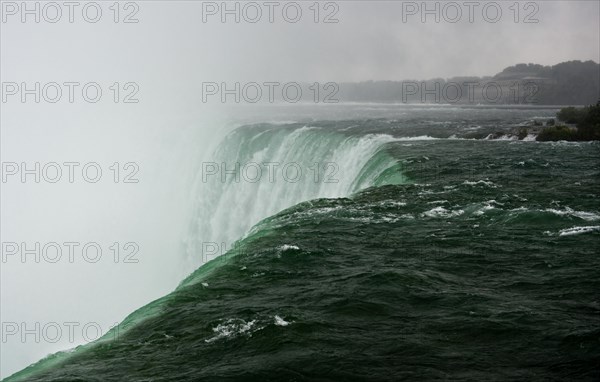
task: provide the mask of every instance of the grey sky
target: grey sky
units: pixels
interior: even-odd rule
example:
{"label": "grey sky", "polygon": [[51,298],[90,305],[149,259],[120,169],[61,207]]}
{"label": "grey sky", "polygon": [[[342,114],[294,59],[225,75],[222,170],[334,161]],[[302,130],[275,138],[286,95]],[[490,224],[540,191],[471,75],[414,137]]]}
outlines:
{"label": "grey sky", "polygon": [[[139,3],[138,24],[113,24],[113,14],[104,2],[102,19],[97,24],[86,23],[76,10],[74,24],[67,23],[65,14],[58,23],[21,24],[16,16],[8,16],[2,31],[3,78],[21,78],[33,72],[39,77],[83,76],[88,77],[134,77],[155,83],[176,81],[189,83],[214,80],[265,81],[358,81],[374,79],[421,79],[462,75],[491,75],[514,63],[531,62],[549,65],[573,59],[598,61],[600,56],[599,1],[553,1],[520,2],[519,23],[514,23],[513,1],[499,1],[503,14],[497,23],[487,22],[483,16],[484,1],[474,8],[474,23],[469,22],[468,8],[459,0],[463,14],[458,23],[444,21],[444,2],[440,3],[441,23],[436,23],[433,15],[429,15],[426,23],[421,23],[420,14],[406,16],[408,21],[403,23],[403,9],[410,2],[376,1],[340,1],[335,16],[339,23],[313,23],[312,2],[299,2],[303,13],[298,23],[284,22],[281,6],[274,9],[274,23],[268,23],[267,7],[261,6],[263,17],[255,24],[244,21],[243,15],[238,25],[230,14],[225,24],[220,23],[219,15],[207,15],[207,23],[202,22],[203,6],[198,2],[145,1]],[[532,13],[537,23],[524,23],[524,18]],[[320,9],[320,19],[336,9]],[[454,18],[455,11],[448,7],[446,15]],[[493,18],[496,10],[492,7],[486,12]],[[430,2],[427,7],[431,9],[436,5]]]}

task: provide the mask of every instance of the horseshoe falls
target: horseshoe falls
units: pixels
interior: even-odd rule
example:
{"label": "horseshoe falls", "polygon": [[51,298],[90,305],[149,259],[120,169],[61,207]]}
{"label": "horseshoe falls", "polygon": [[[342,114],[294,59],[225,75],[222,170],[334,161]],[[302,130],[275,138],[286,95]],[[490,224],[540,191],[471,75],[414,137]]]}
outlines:
{"label": "horseshoe falls", "polygon": [[[218,147],[212,161],[202,163],[197,175],[197,200],[190,234],[188,254],[192,265],[199,266],[194,261],[206,260],[216,255],[205,250],[210,246],[217,246],[220,252],[224,252],[257,222],[276,213],[301,202],[321,198],[341,198],[375,184],[404,182],[401,172],[391,175],[383,173],[397,163],[384,149],[386,144],[395,140],[392,136],[383,134],[370,134],[359,136],[346,135],[341,132],[325,128],[299,125],[281,126],[268,124],[242,127],[230,133]],[[203,253],[205,258],[198,258],[197,253]]]}
{"label": "horseshoe falls", "polygon": [[517,126],[556,115],[556,108],[403,107],[370,105],[334,106],[328,114],[323,110],[256,119],[227,133],[210,156],[194,164],[192,192],[184,251],[165,255],[183,258],[189,273],[174,291],[136,310],[99,340],[51,355],[5,379],[9,381],[125,381],[237,380],[284,381],[511,380],[597,380],[600,330],[600,256],[600,147],[598,142],[538,142],[511,136]]}

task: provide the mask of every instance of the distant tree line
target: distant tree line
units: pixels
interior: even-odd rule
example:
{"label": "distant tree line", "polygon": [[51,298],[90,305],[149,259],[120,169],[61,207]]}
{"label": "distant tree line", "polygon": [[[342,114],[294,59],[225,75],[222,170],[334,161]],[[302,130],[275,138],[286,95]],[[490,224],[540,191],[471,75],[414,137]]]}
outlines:
{"label": "distant tree line", "polygon": [[338,100],[345,102],[433,103],[452,104],[527,104],[550,105],[587,105],[595,103],[600,95],[600,64],[590,61],[570,61],[551,66],[545,66],[534,64],[520,64],[509,67],[492,77],[458,77],[447,79],[438,78],[425,81],[408,80],[400,81],[371,81],[356,83],[342,83],[339,87]]}

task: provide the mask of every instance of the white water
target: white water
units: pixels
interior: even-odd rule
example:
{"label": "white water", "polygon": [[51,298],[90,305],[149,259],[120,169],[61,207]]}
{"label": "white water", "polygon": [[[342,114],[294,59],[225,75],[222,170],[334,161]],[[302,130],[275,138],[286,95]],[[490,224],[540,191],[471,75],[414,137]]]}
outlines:
{"label": "white water", "polygon": [[[383,163],[369,170],[367,175],[358,181],[366,164],[385,144],[394,140],[391,136],[384,135],[348,136],[314,127],[306,127],[294,129],[282,126],[272,126],[262,132],[253,127],[244,127],[233,132],[218,147],[211,161],[203,163],[196,176],[198,198],[188,240],[188,264],[191,272],[200,265],[228,251],[234,242],[242,237],[250,228],[261,220],[300,202],[320,198],[335,198],[347,196],[367,186],[392,163]],[[237,168],[235,175],[231,171]]]}

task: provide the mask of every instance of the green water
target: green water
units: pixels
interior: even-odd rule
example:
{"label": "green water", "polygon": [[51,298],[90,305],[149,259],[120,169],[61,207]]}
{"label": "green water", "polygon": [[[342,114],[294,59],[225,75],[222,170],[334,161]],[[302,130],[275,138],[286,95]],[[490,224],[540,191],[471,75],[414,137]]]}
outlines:
{"label": "green water", "polygon": [[[332,129],[343,135],[388,134],[398,139],[385,144],[368,160],[351,184],[358,190],[365,181],[372,186],[344,197],[315,199],[292,206],[260,222],[227,254],[199,268],[173,293],[131,315],[118,333],[112,332],[100,342],[44,360],[7,380],[48,381],[197,381],[248,380],[265,381],[528,380],[599,380],[600,347],[600,143],[548,143],[459,139],[485,136],[494,128],[501,131],[545,111],[495,111],[492,117],[453,111],[423,118],[312,122],[317,134],[331,134]],[[265,133],[264,126],[245,127],[245,134]],[[305,125],[286,125],[292,131]]]}

